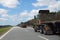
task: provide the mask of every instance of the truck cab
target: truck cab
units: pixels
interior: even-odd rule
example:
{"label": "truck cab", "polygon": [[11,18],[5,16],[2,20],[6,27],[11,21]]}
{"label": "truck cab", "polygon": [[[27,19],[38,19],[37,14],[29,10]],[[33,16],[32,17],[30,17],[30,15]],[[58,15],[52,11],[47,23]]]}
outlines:
{"label": "truck cab", "polygon": [[60,33],[60,21],[56,20],[56,14],[54,13],[50,13],[49,10],[39,10],[39,13],[37,18],[36,19],[37,22],[38,24],[39,25],[35,24],[36,26],[35,25],[34,29],[36,33],[39,29],[40,33],[47,35],[48,34]]}

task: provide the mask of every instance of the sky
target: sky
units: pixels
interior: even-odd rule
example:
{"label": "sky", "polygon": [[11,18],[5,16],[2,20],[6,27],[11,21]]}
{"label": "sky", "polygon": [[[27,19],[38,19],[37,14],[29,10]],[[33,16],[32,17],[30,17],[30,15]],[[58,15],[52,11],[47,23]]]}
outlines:
{"label": "sky", "polygon": [[50,10],[50,12],[55,12],[60,10],[60,0],[0,0],[0,25],[16,25],[22,22],[25,22],[34,18],[35,15],[37,15],[39,10]]}

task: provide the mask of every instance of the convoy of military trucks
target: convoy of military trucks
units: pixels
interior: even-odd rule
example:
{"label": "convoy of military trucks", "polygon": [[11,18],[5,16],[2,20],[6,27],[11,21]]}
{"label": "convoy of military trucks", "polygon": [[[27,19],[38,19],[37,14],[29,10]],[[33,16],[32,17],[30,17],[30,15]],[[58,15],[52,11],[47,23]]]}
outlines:
{"label": "convoy of military trucks", "polygon": [[[36,17],[35,15],[34,18],[36,21],[33,26],[34,31],[37,32],[39,31],[41,34],[49,35],[50,34],[60,33],[60,20],[57,19],[57,17],[56,13],[50,13],[50,11],[48,10],[39,10],[38,14],[39,13]],[[26,25],[30,23],[28,21],[27,24],[22,22],[19,26],[23,28],[26,28],[28,26]]]}
{"label": "convoy of military trucks", "polygon": [[34,28],[35,33],[36,32],[39,31],[41,33],[46,35],[51,34],[60,33],[60,20],[55,19],[57,18],[57,15],[54,13],[50,13],[50,11],[48,10],[39,10],[39,13],[37,17],[36,16],[36,21],[37,21],[33,28]]}

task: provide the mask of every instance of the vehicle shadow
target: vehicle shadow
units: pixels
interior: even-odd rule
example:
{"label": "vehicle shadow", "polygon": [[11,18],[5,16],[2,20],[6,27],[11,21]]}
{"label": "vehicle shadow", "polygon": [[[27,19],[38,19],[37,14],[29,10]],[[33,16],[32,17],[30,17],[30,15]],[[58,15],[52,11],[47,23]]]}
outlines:
{"label": "vehicle shadow", "polygon": [[56,33],[54,34],[48,34],[51,36],[52,35],[56,35],[60,37],[60,33]]}
{"label": "vehicle shadow", "polygon": [[[46,34],[50,36],[52,35],[56,35],[60,37],[60,33],[57,33],[53,34]],[[38,32],[40,33],[39,30]]]}
{"label": "vehicle shadow", "polygon": [[60,33],[59,33],[54,34],[60,36]]}

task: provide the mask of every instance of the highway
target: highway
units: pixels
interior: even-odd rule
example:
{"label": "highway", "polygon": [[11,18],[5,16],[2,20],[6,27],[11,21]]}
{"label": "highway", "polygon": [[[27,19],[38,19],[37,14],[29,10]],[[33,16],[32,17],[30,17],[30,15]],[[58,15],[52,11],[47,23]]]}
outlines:
{"label": "highway", "polygon": [[13,27],[10,31],[1,37],[0,36],[0,40],[60,40],[60,36],[56,35],[47,35],[41,34],[38,32],[34,32],[33,28],[29,27],[25,28],[15,27]]}

